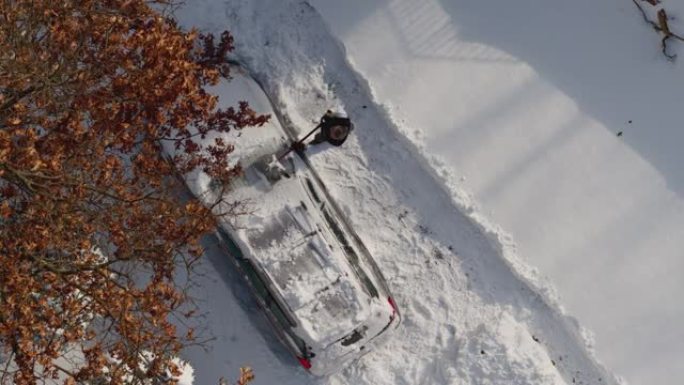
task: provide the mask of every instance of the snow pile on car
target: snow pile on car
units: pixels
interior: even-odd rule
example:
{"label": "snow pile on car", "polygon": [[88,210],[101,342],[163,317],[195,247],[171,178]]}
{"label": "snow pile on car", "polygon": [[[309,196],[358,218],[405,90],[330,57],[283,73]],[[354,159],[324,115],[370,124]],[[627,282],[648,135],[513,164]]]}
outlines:
{"label": "snow pile on car", "polygon": [[332,255],[331,247],[321,234],[321,229],[311,223],[309,215],[303,205],[294,207],[286,206],[269,217],[263,220],[262,225],[254,227],[245,231],[250,241],[249,246],[252,252],[283,295],[285,302],[300,318],[303,323],[302,327],[309,335],[311,341],[318,342],[323,348],[343,336],[346,332],[353,329],[367,311],[364,303],[368,302],[367,296],[357,287],[343,277],[351,274],[341,269],[339,262],[334,263],[332,259],[340,257]]}

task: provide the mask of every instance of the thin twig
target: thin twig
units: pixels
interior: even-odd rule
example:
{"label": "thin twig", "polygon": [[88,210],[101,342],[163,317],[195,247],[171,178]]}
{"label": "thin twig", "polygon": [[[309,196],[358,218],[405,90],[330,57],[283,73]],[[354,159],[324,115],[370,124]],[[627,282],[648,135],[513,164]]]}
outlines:
{"label": "thin twig", "polygon": [[649,18],[642,6],[639,4],[638,0],[632,0],[633,2],[639,10],[645,22],[649,24],[658,32],[662,33],[663,37],[661,41],[662,53],[670,60],[675,60],[677,56],[676,54],[669,54],[667,50],[667,43],[668,39],[673,38],[684,42],[684,38],[670,30],[668,23],[668,17],[665,9],[661,8],[657,13],[658,21],[657,23]]}

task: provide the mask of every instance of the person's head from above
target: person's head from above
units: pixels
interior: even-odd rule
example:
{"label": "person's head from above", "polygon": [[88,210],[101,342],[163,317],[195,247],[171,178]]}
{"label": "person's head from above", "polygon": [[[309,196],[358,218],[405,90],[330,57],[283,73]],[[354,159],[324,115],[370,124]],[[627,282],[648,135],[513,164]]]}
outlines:
{"label": "person's head from above", "polygon": [[347,138],[350,132],[353,128],[353,125],[350,119],[343,110],[334,111],[328,110],[322,118],[321,121],[321,131],[313,143],[321,143],[325,141],[335,146],[340,146]]}

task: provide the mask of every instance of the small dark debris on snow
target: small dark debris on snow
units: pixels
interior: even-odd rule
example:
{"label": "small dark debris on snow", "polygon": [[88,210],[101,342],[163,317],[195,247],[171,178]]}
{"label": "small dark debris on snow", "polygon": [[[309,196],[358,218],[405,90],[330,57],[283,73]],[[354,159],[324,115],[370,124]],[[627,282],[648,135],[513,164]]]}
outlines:
{"label": "small dark debris on snow", "polygon": [[556,366],[556,364],[555,360],[552,359],[551,362],[553,366]]}
{"label": "small dark debris on snow", "polygon": [[441,260],[444,259],[444,256],[442,252],[438,248],[434,248],[433,251],[433,256],[436,258]]}
{"label": "small dark debris on snow", "polygon": [[485,353],[484,349],[483,351],[482,349],[480,352],[481,355],[484,355]]}
{"label": "small dark debris on snow", "polygon": [[632,120],[629,120],[628,123],[631,124],[632,124]]}
{"label": "small dark debris on snow", "polygon": [[538,343],[540,342],[539,338],[535,337],[537,336],[532,335],[532,339],[536,342]]}
{"label": "small dark debris on snow", "polygon": [[428,227],[424,225],[420,224],[422,225],[418,225],[419,233],[423,235],[429,234],[430,231]]}
{"label": "small dark debris on snow", "polygon": [[362,108],[365,109],[367,108],[367,105],[363,105]]}
{"label": "small dark debris on snow", "polygon": [[621,132],[620,130],[617,134],[618,137],[621,137],[623,134],[622,130]]}

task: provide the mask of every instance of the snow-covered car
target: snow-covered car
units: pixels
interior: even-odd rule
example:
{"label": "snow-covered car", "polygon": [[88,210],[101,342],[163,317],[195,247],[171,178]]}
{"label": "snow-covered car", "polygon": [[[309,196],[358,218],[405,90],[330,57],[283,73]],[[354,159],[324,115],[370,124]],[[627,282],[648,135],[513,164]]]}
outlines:
{"label": "snow-covered car", "polygon": [[195,196],[206,204],[214,203],[219,193],[232,202],[242,202],[244,215],[232,216],[221,221],[217,234],[226,251],[246,280],[282,342],[296,357],[301,365],[313,374],[322,375],[334,372],[350,361],[363,355],[382,342],[400,322],[400,315],[381,272],[366,248],[326,189],[318,175],[302,153],[291,152],[280,160],[275,160],[288,149],[291,141],[263,91],[251,77],[237,67],[233,69],[231,81],[220,84],[210,91],[219,95],[221,105],[234,105],[240,100],[245,100],[258,112],[271,114],[272,118],[265,126],[206,137],[207,143],[212,143],[217,135],[237,145],[230,161],[242,165],[243,176],[233,181],[227,191],[215,184],[207,174],[197,171],[184,176],[185,182]]}

